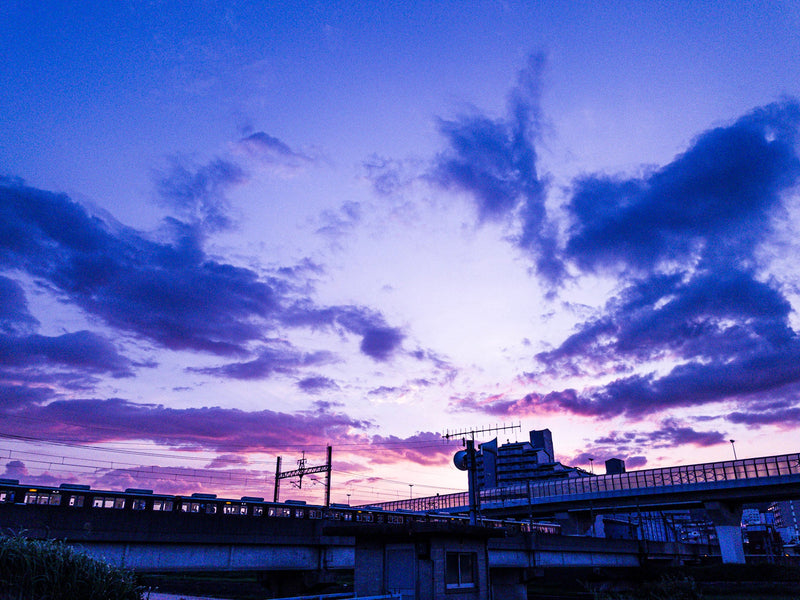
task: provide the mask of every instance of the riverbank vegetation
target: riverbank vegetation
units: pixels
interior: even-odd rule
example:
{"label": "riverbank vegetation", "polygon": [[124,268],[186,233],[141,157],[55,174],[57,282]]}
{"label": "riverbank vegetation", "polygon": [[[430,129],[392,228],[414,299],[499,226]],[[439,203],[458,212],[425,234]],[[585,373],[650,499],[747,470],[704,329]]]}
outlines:
{"label": "riverbank vegetation", "polygon": [[63,543],[50,540],[31,540],[21,536],[10,536],[0,535],[0,600],[39,600],[45,598],[49,600],[143,600],[145,589],[138,585],[135,575],[131,572],[116,568],[79,552]]}

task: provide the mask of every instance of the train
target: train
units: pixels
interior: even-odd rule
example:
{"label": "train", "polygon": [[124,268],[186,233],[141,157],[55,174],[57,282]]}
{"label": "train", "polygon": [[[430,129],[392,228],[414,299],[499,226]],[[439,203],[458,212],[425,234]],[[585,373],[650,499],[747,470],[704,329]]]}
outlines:
{"label": "train", "polygon": [[[195,493],[188,495],[173,495],[157,493],[150,489],[128,488],[123,491],[96,490],[87,485],[64,483],[58,486],[25,485],[14,479],[0,479],[0,527],[7,527],[2,521],[2,507],[8,504],[47,507],[52,510],[71,511],[83,509],[137,512],[189,513],[244,518],[282,518],[318,520],[346,523],[401,525],[422,522],[443,522],[466,525],[470,521],[466,515],[453,515],[435,511],[417,512],[398,510],[391,511],[377,506],[354,506],[333,503],[328,506],[308,504],[304,501],[290,500],[279,502],[266,501],[263,497],[243,496],[238,499],[220,498],[215,494]],[[502,528],[509,532],[534,532],[560,535],[560,524],[498,519],[481,519],[483,527]]]}

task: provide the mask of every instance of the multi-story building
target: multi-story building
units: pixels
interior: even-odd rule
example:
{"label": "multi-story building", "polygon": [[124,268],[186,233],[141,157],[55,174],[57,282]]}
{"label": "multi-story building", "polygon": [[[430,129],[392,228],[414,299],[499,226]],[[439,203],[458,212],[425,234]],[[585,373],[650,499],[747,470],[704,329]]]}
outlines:
{"label": "multi-story building", "polygon": [[529,441],[509,443],[498,445],[497,439],[480,445],[477,460],[478,483],[480,488],[504,487],[542,478],[561,478],[585,476],[590,474],[578,468],[566,466],[555,460],[551,431],[549,429],[529,431]]}
{"label": "multi-story building", "polygon": [[800,500],[790,500],[772,503],[768,509],[773,515],[775,527],[777,529],[785,543],[797,543],[800,538]]}

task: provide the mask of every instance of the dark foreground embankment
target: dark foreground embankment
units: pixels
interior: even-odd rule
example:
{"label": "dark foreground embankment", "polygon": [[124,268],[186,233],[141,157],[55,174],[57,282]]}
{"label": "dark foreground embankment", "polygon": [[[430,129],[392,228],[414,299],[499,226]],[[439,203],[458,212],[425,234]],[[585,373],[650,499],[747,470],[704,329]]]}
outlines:
{"label": "dark foreground embankment", "polygon": [[538,579],[529,586],[528,600],[780,600],[800,600],[800,566],[766,565],[723,565],[665,568],[631,569],[556,569],[544,571]]}

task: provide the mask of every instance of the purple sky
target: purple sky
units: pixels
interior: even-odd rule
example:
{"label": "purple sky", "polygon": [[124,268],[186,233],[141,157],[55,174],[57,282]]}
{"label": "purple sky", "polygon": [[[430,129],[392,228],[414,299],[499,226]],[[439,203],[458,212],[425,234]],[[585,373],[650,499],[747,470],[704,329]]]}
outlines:
{"label": "purple sky", "polygon": [[[0,12],[0,287],[0,475],[22,480],[271,496],[276,455],[291,469],[304,451],[310,464],[322,464],[328,443],[334,447],[334,501],[380,501],[448,491],[467,486],[450,461],[459,444],[441,440],[443,431],[506,423],[522,426],[499,440],[526,439],[528,429],[551,429],[558,460],[589,469],[589,459],[624,458],[630,468],[730,459],[732,438],[740,457],[795,452],[800,412],[800,298],[796,231],[800,217],[800,10],[795,3],[553,2],[374,4],[220,3],[210,1],[177,7],[170,3],[4,4]],[[284,484],[285,495],[321,500],[320,485],[306,481],[301,491]]]}

